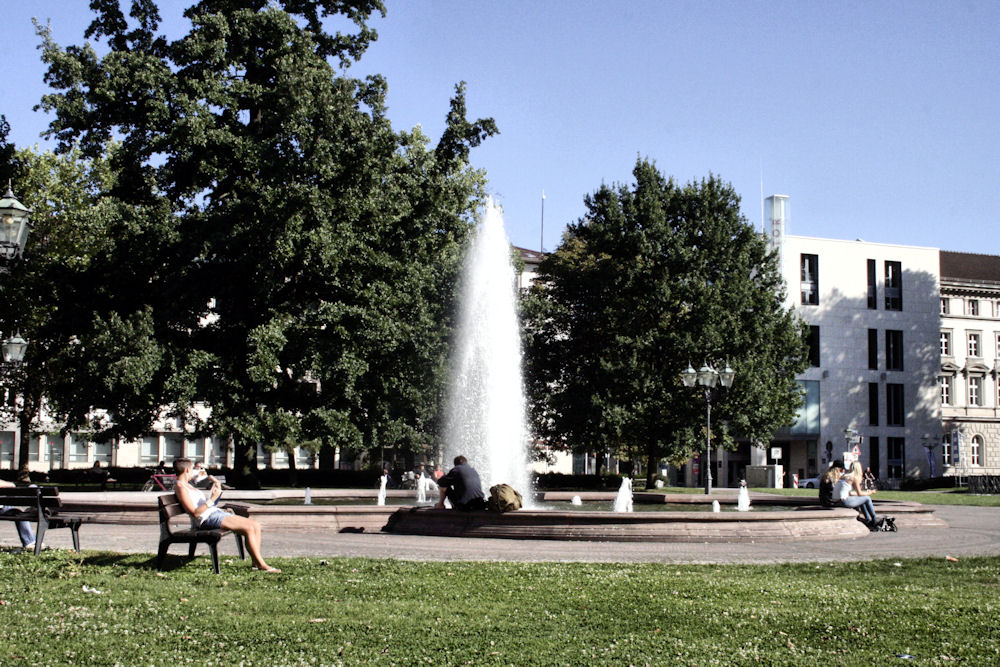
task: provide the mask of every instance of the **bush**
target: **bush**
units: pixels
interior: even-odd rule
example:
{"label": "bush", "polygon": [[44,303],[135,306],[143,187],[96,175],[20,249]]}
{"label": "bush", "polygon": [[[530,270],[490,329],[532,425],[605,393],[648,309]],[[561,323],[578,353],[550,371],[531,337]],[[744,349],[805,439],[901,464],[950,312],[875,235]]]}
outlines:
{"label": "bush", "polygon": [[535,477],[535,490],[617,490],[621,484],[622,476],[614,474],[604,475],[572,475],[557,473],[546,473]]}

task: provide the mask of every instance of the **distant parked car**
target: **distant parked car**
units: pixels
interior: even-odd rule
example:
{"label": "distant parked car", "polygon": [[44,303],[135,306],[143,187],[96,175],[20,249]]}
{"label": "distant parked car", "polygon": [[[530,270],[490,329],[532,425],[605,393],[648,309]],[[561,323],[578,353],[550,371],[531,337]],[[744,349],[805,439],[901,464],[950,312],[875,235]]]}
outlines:
{"label": "distant parked car", "polygon": [[819,475],[799,480],[799,488],[818,488],[820,479]]}

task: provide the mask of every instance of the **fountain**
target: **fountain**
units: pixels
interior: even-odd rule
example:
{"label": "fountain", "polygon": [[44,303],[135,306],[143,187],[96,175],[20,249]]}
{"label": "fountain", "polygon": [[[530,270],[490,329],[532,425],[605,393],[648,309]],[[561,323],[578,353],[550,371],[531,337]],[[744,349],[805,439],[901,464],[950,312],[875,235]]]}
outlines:
{"label": "fountain", "polygon": [[461,281],[460,308],[452,356],[452,380],[449,388],[444,443],[444,459],[447,466],[459,454],[466,456],[479,473],[486,492],[493,485],[506,483],[518,490],[529,503],[533,496],[529,481],[527,454],[528,442],[522,374],[521,338],[517,310],[516,276],[511,258],[511,246],[505,234],[500,208],[490,199],[465,257]]}
{"label": "fountain", "polygon": [[741,480],[741,481],[738,493],[737,508],[738,511],[745,512],[750,510],[750,503],[749,492],[745,480]]}
{"label": "fountain", "polygon": [[380,530],[406,534],[527,539],[551,539],[645,541],[692,541],[777,540],[814,536],[825,537],[867,533],[852,510],[794,511],[719,514],[719,500],[707,496],[683,498],[684,505],[711,502],[716,512],[632,512],[632,502],[665,503],[669,497],[661,493],[632,494],[631,478],[624,478],[615,503],[615,511],[539,511],[532,506],[535,495],[529,484],[527,453],[529,444],[521,370],[522,364],[514,271],[500,209],[489,200],[464,259],[456,333],[453,343],[443,448],[444,460],[448,466],[456,455],[464,455],[479,473],[486,489],[504,482],[520,491],[528,507],[512,512],[449,512],[428,508],[406,508],[393,511]]}
{"label": "fountain", "polygon": [[416,486],[417,494],[416,499],[418,504],[428,503],[427,494],[431,489],[433,482],[422,470],[416,480]]}
{"label": "fountain", "polygon": [[621,484],[614,503],[614,511],[622,513],[633,511],[633,502],[632,477],[623,477]]}
{"label": "fountain", "polygon": [[386,504],[387,488],[388,478],[388,474],[383,474],[380,478],[380,487],[378,492],[377,501],[377,506],[383,506]]}

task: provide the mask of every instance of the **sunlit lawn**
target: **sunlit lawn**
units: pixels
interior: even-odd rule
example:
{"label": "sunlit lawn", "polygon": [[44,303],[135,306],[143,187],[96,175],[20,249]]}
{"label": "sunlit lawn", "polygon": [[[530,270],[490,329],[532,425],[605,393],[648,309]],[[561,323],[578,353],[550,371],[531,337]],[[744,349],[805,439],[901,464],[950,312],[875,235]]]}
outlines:
{"label": "sunlit lawn", "polygon": [[151,569],[151,556],[52,551],[40,555],[0,553],[1,618],[0,664],[220,664],[286,665],[291,664],[567,664],[571,665],[778,664],[944,664],[956,660],[978,665],[1000,663],[995,621],[1000,611],[1000,558],[893,560],[872,562],[741,566],[551,563],[430,563],[386,560],[300,558],[271,560],[285,571],[276,576],[252,572],[245,562],[224,563],[222,576],[213,575],[206,556],[189,563],[175,556],[164,574]]}

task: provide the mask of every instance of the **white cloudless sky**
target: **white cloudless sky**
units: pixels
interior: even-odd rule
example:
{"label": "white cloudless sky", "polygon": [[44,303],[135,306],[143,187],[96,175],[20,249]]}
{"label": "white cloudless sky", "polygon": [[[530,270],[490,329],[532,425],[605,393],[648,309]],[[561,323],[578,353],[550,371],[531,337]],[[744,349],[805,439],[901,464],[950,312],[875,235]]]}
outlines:
{"label": "white cloudless sky", "polygon": [[[583,197],[605,183],[628,183],[637,157],[650,158],[664,173],[683,183],[714,173],[735,186],[748,221],[760,228],[762,190],[791,196],[790,234],[936,247],[950,250],[1000,254],[995,228],[1000,210],[1000,2],[993,0],[838,2],[508,0],[389,0],[386,17],[372,21],[380,36],[350,75],[383,74],[389,83],[389,114],[398,130],[420,124],[433,141],[440,136],[455,83],[466,81],[469,117],[494,117],[501,133],[472,152],[473,164],[488,171],[490,189],[503,205],[510,240],[518,246],[539,248],[543,191],[545,249],[555,249],[565,226],[584,215]],[[32,109],[46,89],[31,17],[49,20],[57,43],[80,44],[91,15],[84,0],[4,1],[5,38],[0,45],[1,110],[12,126],[11,138],[19,147],[40,143],[49,119]],[[165,32],[176,38],[187,28],[180,14],[187,2],[161,1]],[[30,193],[16,193],[30,205]]]}

